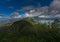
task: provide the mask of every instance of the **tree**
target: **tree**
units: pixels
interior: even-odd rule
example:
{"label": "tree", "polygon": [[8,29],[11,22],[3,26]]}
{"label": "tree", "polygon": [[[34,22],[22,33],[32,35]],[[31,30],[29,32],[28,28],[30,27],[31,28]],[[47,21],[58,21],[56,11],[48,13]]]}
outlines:
{"label": "tree", "polygon": [[58,27],[59,23],[58,25],[59,21],[58,19],[55,19],[53,23],[52,24],[52,28],[58,28]]}

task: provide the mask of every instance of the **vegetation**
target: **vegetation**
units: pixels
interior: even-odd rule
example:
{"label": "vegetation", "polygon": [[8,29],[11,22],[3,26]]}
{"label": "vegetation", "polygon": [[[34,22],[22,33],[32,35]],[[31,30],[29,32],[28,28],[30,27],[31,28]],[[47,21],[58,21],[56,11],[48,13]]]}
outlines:
{"label": "vegetation", "polygon": [[51,25],[51,28],[49,24],[48,26],[45,22],[45,24],[39,23],[35,24],[37,23],[31,18],[26,18],[26,19],[19,21],[13,23],[10,27],[11,28],[2,32],[0,32],[0,42],[60,42],[60,28],[55,27],[52,25],[57,25],[53,23],[55,23],[54,21]]}
{"label": "vegetation", "polygon": [[12,22],[8,22],[6,23],[0,24],[0,28],[2,27],[9,26],[10,26],[14,23]]}

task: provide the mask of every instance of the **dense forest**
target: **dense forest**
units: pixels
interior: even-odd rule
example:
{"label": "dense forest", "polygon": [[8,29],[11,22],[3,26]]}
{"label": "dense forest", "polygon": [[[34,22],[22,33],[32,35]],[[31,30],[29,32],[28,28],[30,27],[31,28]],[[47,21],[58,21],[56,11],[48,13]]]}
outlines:
{"label": "dense forest", "polygon": [[[0,32],[0,42],[60,42],[60,28],[57,27],[58,25],[59,20],[58,19],[54,20],[54,22],[50,24],[45,24],[47,23],[41,24],[43,23],[36,22],[31,18],[27,18],[19,21],[17,21],[13,23],[9,25],[11,26],[8,26],[8,29]],[[6,23],[5,25],[7,25]],[[5,28],[6,28],[6,27],[5,26]]]}

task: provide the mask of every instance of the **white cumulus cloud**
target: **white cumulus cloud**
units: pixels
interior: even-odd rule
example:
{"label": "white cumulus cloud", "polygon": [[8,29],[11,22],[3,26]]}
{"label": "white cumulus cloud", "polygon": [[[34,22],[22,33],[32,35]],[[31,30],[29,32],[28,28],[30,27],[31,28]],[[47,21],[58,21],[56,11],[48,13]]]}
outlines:
{"label": "white cumulus cloud", "polygon": [[20,16],[18,12],[13,12],[10,17],[13,18],[21,18],[21,14]]}
{"label": "white cumulus cloud", "polygon": [[60,8],[60,0],[54,0],[51,4],[50,6],[54,8]]}

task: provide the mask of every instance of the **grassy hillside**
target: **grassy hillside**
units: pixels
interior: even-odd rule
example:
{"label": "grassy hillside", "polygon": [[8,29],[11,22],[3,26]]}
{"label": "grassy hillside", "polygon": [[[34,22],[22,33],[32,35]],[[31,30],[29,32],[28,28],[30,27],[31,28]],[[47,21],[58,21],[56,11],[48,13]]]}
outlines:
{"label": "grassy hillside", "polygon": [[7,26],[11,26],[13,23],[14,22],[10,22],[6,23],[0,24],[0,28],[3,27]]}
{"label": "grassy hillside", "polygon": [[50,25],[38,23],[36,25],[36,22],[31,18],[26,18],[26,19],[19,21],[15,22],[11,25],[10,29],[6,30],[7,31],[0,32],[0,42],[60,42],[60,28],[54,28],[50,27]]}

